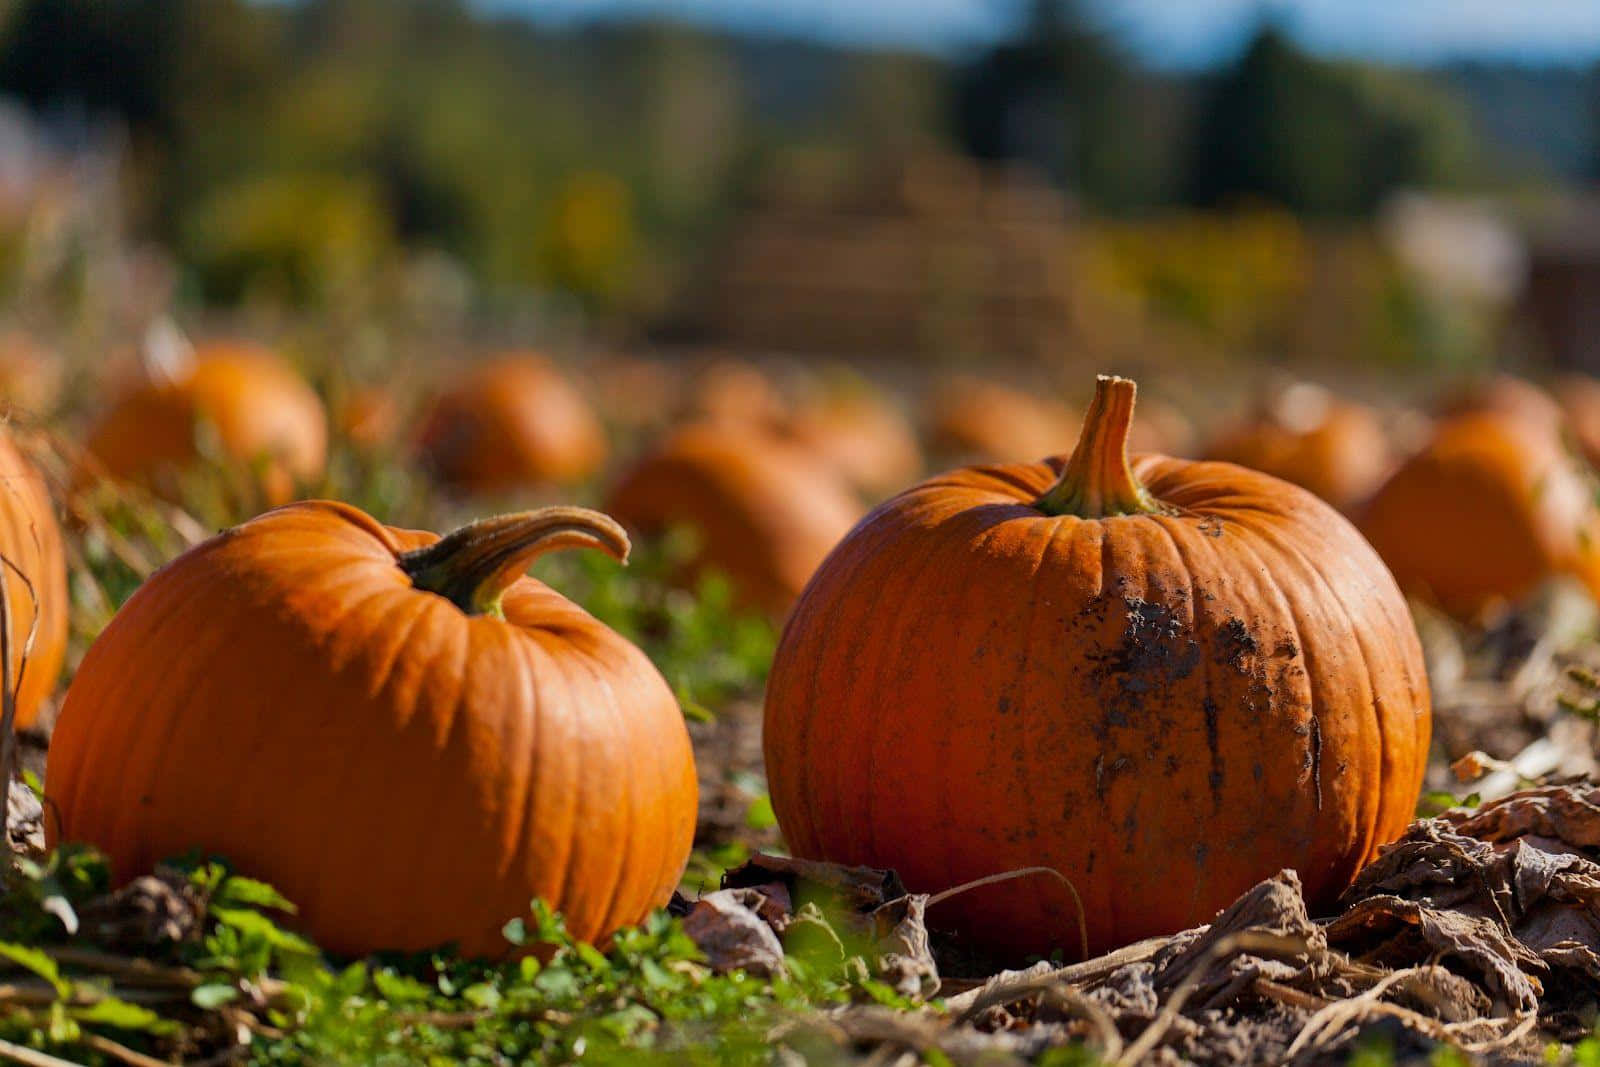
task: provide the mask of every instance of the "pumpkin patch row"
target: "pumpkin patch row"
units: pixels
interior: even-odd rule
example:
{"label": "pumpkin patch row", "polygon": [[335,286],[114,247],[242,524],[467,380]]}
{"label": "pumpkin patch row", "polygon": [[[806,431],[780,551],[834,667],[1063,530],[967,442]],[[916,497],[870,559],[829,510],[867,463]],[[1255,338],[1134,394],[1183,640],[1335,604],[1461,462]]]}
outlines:
{"label": "pumpkin patch row", "polygon": [[[469,954],[501,953],[500,927],[537,896],[563,911],[577,937],[598,941],[664,903],[683,870],[694,834],[697,786],[686,728],[671,689],[641,650],[524,571],[541,552],[579,546],[626,558],[629,536],[687,524],[699,532],[691,571],[723,570],[747,606],[786,623],[766,696],[764,746],[773,806],[788,845],[801,856],[896,869],[912,889],[930,892],[1028,867],[1048,870],[953,896],[931,919],[994,952],[1079,955],[1202,922],[1246,887],[1286,866],[1298,869],[1310,903],[1326,906],[1412,815],[1431,736],[1428,686],[1404,591],[1429,597],[1461,617],[1476,617],[1563,573],[1599,588],[1593,492],[1558,428],[1510,402],[1452,402],[1422,447],[1403,459],[1372,412],[1303,389],[1260,414],[1271,432],[1220,439],[1250,466],[1140,452],[1136,419],[1134,383],[1102,376],[1069,455],[957,469],[910,486],[859,520],[859,496],[921,467],[914,435],[855,395],[728,404],[727,392],[762,393],[746,367],[724,367],[689,415],[611,483],[607,512],[560,506],[479,521],[445,536],[391,528],[345,503],[291,502],[202,542],[150,577],[93,643],[69,686],[49,754],[50,837],[98,844],[123,880],[193,847],[222,854],[299,902],[299,923],[329,950],[350,954],[456,943]],[[248,461],[266,499],[285,500],[326,455],[325,417],[314,392],[266,352],[203,349],[170,380],[128,392],[89,438],[101,472],[181,493],[169,472],[187,462]],[[424,463],[442,483],[478,493],[585,480],[606,461],[608,441],[583,392],[538,360],[485,362],[436,396],[419,436]],[[65,640],[65,567],[48,495],[18,456],[1,550],[27,581],[6,584],[12,643],[34,640],[18,704],[22,724],[53,686]],[[974,401],[1028,432],[1078,421],[1057,413],[1033,422],[1003,410],[1005,393],[973,388],[941,402]],[[143,423],[190,429],[151,437],[148,465],[136,453]],[[958,448],[1011,448],[971,433]]]}

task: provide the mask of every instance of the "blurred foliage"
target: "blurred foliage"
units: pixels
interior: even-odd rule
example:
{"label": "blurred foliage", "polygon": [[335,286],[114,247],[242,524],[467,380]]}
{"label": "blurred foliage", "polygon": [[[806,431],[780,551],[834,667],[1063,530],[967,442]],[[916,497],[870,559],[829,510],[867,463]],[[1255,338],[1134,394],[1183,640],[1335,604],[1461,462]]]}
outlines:
{"label": "blurred foliage", "polygon": [[1312,215],[1353,215],[1373,211],[1387,192],[1407,186],[1431,187],[1457,182],[1474,173],[1472,132],[1464,107],[1418,75],[1320,60],[1297,49],[1283,33],[1269,26],[1261,30],[1237,62],[1217,78],[1197,119],[1188,177],[1188,197],[1201,206],[1218,206],[1252,197]]}
{"label": "blurred foliage", "polygon": [[382,273],[408,254],[444,254],[467,266],[490,295],[545,289],[566,294],[590,316],[649,320],[663,310],[738,207],[767,185],[779,161],[822,151],[865,173],[889,159],[956,144],[983,161],[1024,160],[1104,213],[1142,214],[1182,199],[1204,207],[1259,200],[1311,215],[1362,215],[1401,185],[1469,186],[1503,171],[1482,158],[1465,108],[1439,77],[1309,57],[1268,26],[1231,67],[1215,75],[1169,76],[1138,68],[1073,0],[1031,0],[1015,38],[958,59],[739,37],[652,20],[552,28],[475,9],[465,0],[304,0],[290,5],[231,0],[13,0],[0,17],[0,89],[29,104],[69,138],[90,136],[108,118],[128,130],[123,170],[135,232],[166,242],[194,275],[188,292],[223,303],[260,297],[293,303],[342,301],[351,279]]}

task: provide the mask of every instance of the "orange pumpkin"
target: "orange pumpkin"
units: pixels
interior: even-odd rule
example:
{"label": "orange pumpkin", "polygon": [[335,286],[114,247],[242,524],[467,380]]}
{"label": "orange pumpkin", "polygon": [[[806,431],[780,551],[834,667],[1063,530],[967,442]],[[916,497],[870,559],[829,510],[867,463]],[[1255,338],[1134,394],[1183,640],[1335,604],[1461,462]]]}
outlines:
{"label": "orange pumpkin", "polygon": [[[10,661],[7,668],[16,691],[16,728],[24,729],[37,724],[43,703],[55,687],[65,656],[68,634],[68,593],[62,536],[45,483],[30,463],[23,457],[7,434],[0,433],[0,551],[0,555],[15,567],[5,567],[5,596],[9,615]],[[23,650],[32,631],[34,644],[23,662]],[[19,686],[17,671],[22,670]]]}
{"label": "orange pumpkin", "polygon": [[61,396],[64,379],[64,369],[61,358],[26,333],[13,330],[0,337],[0,404],[34,414],[46,414],[54,410]]}
{"label": "orange pumpkin", "polygon": [[1428,446],[1408,460],[1376,494],[1360,519],[1362,529],[1404,588],[1465,619],[1475,619],[1526,596],[1541,582],[1558,573],[1574,574],[1600,598],[1600,523],[1596,515],[1593,486],[1552,428],[1517,416],[1490,412],[1443,419]]}
{"label": "orange pumpkin", "polygon": [[861,386],[831,389],[798,406],[785,425],[787,437],[835,471],[857,491],[870,496],[880,496],[906,487],[922,472],[922,457],[914,430],[903,414],[888,401]]}
{"label": "orange pumpkin", "polygon": [[694,528],[701,544],[690,574],[710,568],[727,574],[742,602],[782,618],[822,558],[848,532],[861,510],[838,477],[799,450],[762,431],[723,424],[703,424],[678,430],[642,459],[615,485],[608,497],[605,509],[631,528],[650,535],[677,526]]}
{"label": "orange pumpkin", "polygon": [[780,426],[789,418],[789,407],[781,392],[768,375],[756,366],[739,360],[723,359],[709,364],[695,376],[683,416],[686,422],[723,422],[772,430]]}
{"label": "orange pumpkin", "polygon": [[608,449],[603,427],[582,394],[550,363],[530,354],[510,354],[473,366],[438,397],[423,422],[419,438],[420,460],[440,481],[465,492],[490,493],[507,492],[533,485],[576,483],[592,475],[606,460]]}
{"label": "orange pumpkin", "polygon": [[1063,440],[1069,440],[1079,424],[1073,412],[1061,405],[1039,399],[1011,387],[975,377],[956,376],[943,383],[932,396],[929,420],[931,450],[948,456],[985,461],[1013,461],[1033,459],[1056,452]]}
{"label": "orange pumpkin", "polygon": [[1600,468],[1600,381],[1586,375],[1573,374],[1566,377],[1557,383],[1557,391],[1567,424],[1580,451],[1591,466]]}
{"label": "orange pumpkin", "polygon": [[1436,408],[1438,414],[1445,416],[1486,413],[1513,415],[1540,425],[1555,426],[1561,423],[1563,416],[1561,407],[1550,394],[1533,383],[1508,374],[1498,374],[1482,380],[1461,384],[1442,397]]}
{"label": "orange pumpkin", "polygon": [[[1081,892],[1089,953],[1203,923],[1250,885],[1284,867],[1297,868],[1312,907],[1328,908],[1364,862],[1411,821],[1431,731],[1427,677],[1406,603],[1382,563],[1349,522],[1304,489],[1234,465],[1126,455],[1135,384],[1103,377],[1071,458],[963,469],[932,478],[878,507],[823,563],[795,607],[776,654],[765,707],[765,753],[773,806],[790,847],[798,856],[896,869],[913,890],[930,892],[1033,865],[1054,868]],[[1056,878],[1037,875],[973,889],[932,908],[929,919],[1012,956],[1080,951],[1077,907]]]}
{"label": "orange pumpkin", "polygon": [[453,940],[470,956],[506,952],[500,928],[538,896],[563,912],[575,936],[595,940],[665,904],[686,862],[696,821],[696,774],[683,718],[668,685],[639,650],[549,587],[520,575],[534,556],[556,547],[590,546],[624,559],[629,543],[618,524],[595,512],[563,506],[482,521],[446,537],[389,528],[346,504],[310,501],[270,512],[204,542],[155,574],[123,607],[89,650],[70,687],[50,751],[47,776],[52,841],[88,840],[106,851],[119,882],[147,872],[160,860],[198,847],[272,883],[300,906],[297,922],[329,951],[419,950]]}
{"label": "orange pumpkin", "polygon": [[1321,387],[1300,383],[1283,390],[1252,417],[1228,429],[1211,442],[1205,457],[1256,469],[1308,489],[1327,502],[1347,513],[1371,495],[1392,468],[1391,452],[1381,418],[1368,407],[1342,401]]}
{"label": "orange pumpkin", "polygon": [[142,380],[126,388],[91,428],[86,442],[89,464],[85,474],[138,483],[170,499],[179,498],[183,473],[206,462],[224,462],[252,475],[268,503],[291,500],[297,487],[322,475],[326,460],[327,435],[326,416],[318,396],[293,369],[265,350],[243,345],[213,344],[196,349],[193,360],[178,368],[173,377]]}
{"label": "orange pumpkin", "polygon": [[365,386],[348,390],[336,406],[336,424],[342,437],[353,446],[364,451],[376,451],[390,445],[395,439],[401,421],[400,406],[392,391],[380,386]]}

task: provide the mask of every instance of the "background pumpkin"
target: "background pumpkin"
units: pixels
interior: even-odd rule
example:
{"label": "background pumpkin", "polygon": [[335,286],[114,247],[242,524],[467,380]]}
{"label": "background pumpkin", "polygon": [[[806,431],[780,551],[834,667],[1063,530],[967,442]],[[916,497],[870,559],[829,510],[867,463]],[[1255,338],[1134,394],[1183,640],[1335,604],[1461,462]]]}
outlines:
{"label": "background pumpkin", "polygon": [[1207,447],[1205,458],[1234,463],[1255,469],[1301,486],[1342,511],[1349,512],[1371,495],[1391,470],[1393,458],[1381,418],[1366,406],[1340,400],[1319,386],[1299,382],[1277,393],[1252,415],[1219,434]]}
{"label": "background pumpkin", "polygon": [[[777,651],[766,702],[765,749],[773,805],[790,847],[802,857],[895,868],[913,890],[934,891],[1002,872],[1046,864],[1070,878],[1082,895],[1090,953],[1206,921],[1245,888],[1285,866],[1297,868],[1313,908],[1327,907],[1376,848],[1410,822],[1426,756],[1430,726],[1427,678],[1406,604],[1380,560],[1348,522],[1305,490],[1237,466],[1125,454],[1135,386],[1103,378],[1072,459],[954,471],[918,485],[879,507],[826,559],[796,606]],[[932,909],[929,918],[1015,956],[1079,950],[1076,907],[1055,879],[1037,876],[972,890]]]}
{"label": "background pumpkin", "polygon": [[831,386],[797,406],[786,424],[787,434],[796,444],[838,472],[841,477],[862,494],[878,498],[907,486],[922,472],[922,456],[913,426],[900,410],[861,381]]}
{"label": "background pumpkin", "polygon": [[1563,418],[1562,408],[1550,394],[1530,381],[1503,372],[1480,380],[1460,384],[1443,395],[1436,406],[1437,413],[1442,416],[1495,413],[1523,418],[1538,425],[1555,426],[1560,424]]}
{"label": "background pumpkin", "polygon": [[1593,486],[1565,447],[1555,427],[1514,415],[1491,412],[1458,416],[1440,421],[1429,444],[1405,463],[1378,492],[1360,517],[1361,528],[1407,591],[1432,601],[1460,618],[1474,618],[1528,595],[1537,584],[1558,573],[1573,573],[1600,597],[1600,521],[1596,515]]}
{"label": "background pumpkin", "polygon": [[476,523],[446,538],[388,528],[348,505],[314,501],[273,511],[206,541],[161,570],[139,589],[91,647],[70,688],[50,751],[47,779],[52,840],[87,840],[103,848],[123,882],[192,847],[223,855],[299,903],[299,923],[330,951],[417,950],[452,940],[473,956],[504,953],[501,926],[539,896],[563,912],[574,935],[593,940],[665,903],[686,862],[696,818],[696,779],[687,734],[673,694],[643,653],[548,587],[520,575],[534,554],[573,544],[626,555],[627,538],[611,519],[582,509],[553,508]]}
{"label": "background pumpkin", "polygon": [[701,546],[691,571],[713,568],[727,574],[741,600],[781,619],[820,562],[850,528],[862,510],[836,475],[800,450],[761,429],[722,424],[704,424],[683,428],[666,438],[620,479],[607,496],[606,510],[629,527],[645,533],[658,533],[676,525],[695,529]]}
{"label": "background pumpkin", "polygon": [[481,493],[505,492],[542,484],[570,484],[587,478],[604,463],[609,449],[600,421],[579,390],[547,361],[530,353],[512,353],[469,367],[435,400],[419,431],[418,448],[423,465],[439,480],[461,491]]}
{"label": "background pumpkin", "polygon": [[219,460],[253,477],[267,503],[281,503],[293,498],[296,487],[320,476],[326,463],[327,429],[325,410],[316,394],[294,370],[268,351],[247,345],[214,343],[198,347],[190,361],[174,369],[170,379],[157,375],[128,385],[91,428],[87,438],[88,474],[139,483],[172,500],[179,499],[181,475],[200,464]]}
{"label": "background pumpkin", "polygon": [[1573,374],[1562,378],[1557,384],[1556,391],[1569,428],[1578,447],[1587,462],[1593,467],[1600,468],[1600,381],[1586,375]]}
{"label": "background pumpkin", "polygon": [[946,456],[979,461],[1012,461],[1036,458],[1056,452],[1064,441],[1071,440],[1079,424],[1076,415],[1063,405],[1038,398],[1009,386],[976,377],[955,376],[942,383],[931,396],[928,420],[930,450]]}
{"label": "background pumpkin", "polygon": [[[23,670],[17,696],[16,727],[24,729],[37,724],[42,706],[54,688],[64,661],[68,636],[68,589],[62,537],[47,488],[36,470],[21,454],[7,432],[0,432],[0,554],[17,569],[6,568],[6,601],[10,617],[11,663],[7,665],[14,686],[17,682],[17,665]],[[21,657],[31,629],[35,641],[24,666]],[[24,583],[17,571],[28,578]]]}

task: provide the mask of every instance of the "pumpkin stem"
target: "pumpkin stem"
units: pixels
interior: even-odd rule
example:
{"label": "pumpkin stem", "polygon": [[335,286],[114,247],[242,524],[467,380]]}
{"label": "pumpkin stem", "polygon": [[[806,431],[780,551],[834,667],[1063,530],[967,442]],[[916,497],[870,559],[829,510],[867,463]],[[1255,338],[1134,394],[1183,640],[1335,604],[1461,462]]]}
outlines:
{"label": "pumpkin stem", "polygon": [[1102,375],[1097,378],[1096,393],[1086,415],[1076,447],[1057,482],[1036,501],[1036,507],[1051,515],[1073,515],[1090,520],[1119,515],[1155,513],[1162,510],[1132,472],[1127,455],[1127,440],[1131,426],[1136,393],[1135,381],[1119,377]]}
{"label": "pumpkin stem", "polygon": [[535,558],[551,550],[575,547],[598,549],[625,564],[631,547],[624,529],[613,519],[599,511],[573,506],[557,506],[478,520],[456,530],[430,545],[400,554],[398,563],[416,587],[443,596],[468,613],[502,617],[500,602],[507,588],[522,576]]}

